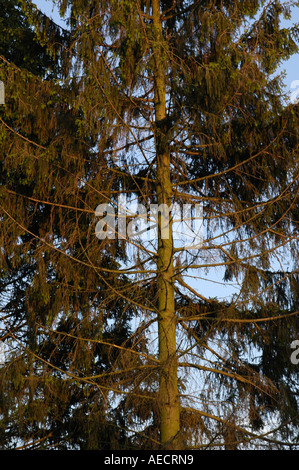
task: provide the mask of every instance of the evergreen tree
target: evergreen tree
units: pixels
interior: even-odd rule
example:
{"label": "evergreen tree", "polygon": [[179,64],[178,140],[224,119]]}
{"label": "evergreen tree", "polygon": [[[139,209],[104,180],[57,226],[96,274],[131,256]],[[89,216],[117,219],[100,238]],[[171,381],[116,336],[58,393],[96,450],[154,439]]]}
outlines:
{"label": "evergreen tree", "polygon": [[[292,343],[298,333],[297,221],[298,217],[298,106],[287,104],[280,76],[274,75],[281,63],[297,51],[298,27],[284,28],[280,20],[290,17],[291,3],[254,1],[108,1],[56,0],[61,16],[68,20],[65,33],[27,1],[22,3],[39,40],[58,61],[61,69],[59,80],[38,80],[40,94],[32,93],[28,102],[15,93],[19,114],[5,121],[4,133],[13,128],[17,136],[3,139],[4,168],[9,168],[9,182],[15,169],[16,190],[5,184],[3,195],[3,293],[13,295],[13,314],[7,301],[3,321],[8,322],[7,335],[26,350],[17,353],[22,379],[13,386],[23,396],[26,389],[28,415],[38,409],[40,422],[34,414],[28,440],[34,435],[49,445],[85,446],[88,441],[96,448],[114,448],[121,443],[127,447],[177,449],[195,448],[296,447],[298,419],[298,367],[290,361]],[[195,235],[190,247],[176,241],[176,208],[185,209],[203,207],[204,228],[202,242]],[[171,210],[169,223],[163,210],[156,218],[157,229],[148,233],[145,217],[153,204]],[[35,405],[46,396],[52,398],[51,414]],[[71,440],[67,435],[82,420],[87,420],[82,437],[76,432]],[[233,289],[233,294],[223,300],[219,285],[223,283]],[[5,420],[10,424],[17,405],[10,403]],[[46,436],[39,433],[37,423],[48,423]],[[216,285],[213,295],[206,293],[207,280]],[[129,335],[128,322],[133,312],[136,317]],[[14,294],[8,290],[12,270]],[[56,397],[64,396],[62,411]],[[7,378],[10,362],[2,374]],[[108,432],[109,424],[119,431]],[[16,401],[19,394],[8,394]]]}

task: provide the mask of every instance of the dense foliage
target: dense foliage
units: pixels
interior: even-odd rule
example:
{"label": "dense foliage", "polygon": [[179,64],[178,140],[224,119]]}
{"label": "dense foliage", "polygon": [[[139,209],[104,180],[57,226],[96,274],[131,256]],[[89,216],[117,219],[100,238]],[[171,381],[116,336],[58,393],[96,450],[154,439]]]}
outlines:
{"label": "dense foliage", "polygon": [[[291,344],[298,336],[298,106],[287,101],[277,68],[298,50],[298,27],[284,28],[282,22],[297,5],[276,1],[149,1],[137,0],[113,1],[54,0],[66,27],[58,26],[29,1],[1,2],[1,80],[5,83],[7,102],[0,112],[1,286],[2,342],[7,345],[1,373],[1,447],[109,449],[204,448],[291,448],[297,446],[298,412],[298,366],[291,361]],[[171,222],[169,239],[163,239],[158,221],[157,240],[140,237],[141,221],[137,202],[147,209],[153,204],[201,205],[203,209],[203,241],[188,247],[176,242]],[[121,203],[126,206],[126,222],[132,231],[123,235],[122,219],[116,216],[116,236],[99,236],[97,206],[109,203],[119,217]]]}

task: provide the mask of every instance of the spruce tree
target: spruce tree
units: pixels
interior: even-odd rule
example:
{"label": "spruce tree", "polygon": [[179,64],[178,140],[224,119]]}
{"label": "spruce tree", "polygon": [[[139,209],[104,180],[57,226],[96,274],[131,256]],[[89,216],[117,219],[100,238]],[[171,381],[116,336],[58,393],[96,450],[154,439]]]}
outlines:
{"label": "spruce tree", "polygon": [[[277,68],[297,50],[298,27],[284,28],[281,22],[298,3],[250,1],[107,1],[55,0],[61,16],[68,21],[64,34],[29,2],[22,3],[41,45],[45,45],[62,70],[60,80],[41,81],[41,94],[56,89],[42,113],[33,101],[30,133],[24,125],[27,153],[13,160],[11,170],[22,163],[26,175],[17,171],[16,182],[32,186],[28,198],[33,205],[24,205],[21,187],[3,208],[6,235],[2,256],[21,277],[18,286],[27,279],[21,272],[24,266],[39,274],[28,279],[26,303],[18,304],[24,320],[14,311],[7,334],[21,344],[29,331],[31,342],[25,344],[30,364],[41,364],[47,370],[48,388],[58,377],[67,397],[65,409],[67,426],[78,414],[86,418],[95,408],[102,418],[89,429],[96,446],[113,448],[120,439],[100,436],[103,414],[114,416],[110,424],[121,433],[123,445],[132,448],[195,449],[280,448],[296,448],[298,419],[298,367],[290,359],[298,328],[297,218],[298,214],[298,113],[297,104],[289,104]],[[177,242],[176,208],[183,209],[203,207],[203,237],[186,246]],[[145,216],[154,204],[167,211],[158,213],[156,230],[149,231]],[[71,404],[69,382],[79,394],[81,385],[88,396],[82,407]],[[233,288],[233,294],[222,299],[221,283]],[[6,165],[16,154],[9,138]],[[40,385],[42,377],[28,369],[28,378]],[[53,433],[44,441],[62,446],[62,441]],[[205,292],[208,281],[216,288],[210,293]],[[9,280],[9,268],[4,269],[3,279]],[[9,128],[19,129],[17,117]],[[12,188],[3,190],[7,201]],[[128,333],[127,320],[131,320],[132,334]],[[102,357],[107,346],[107,365]],[[17,96],[18,107],[24,102]]]}

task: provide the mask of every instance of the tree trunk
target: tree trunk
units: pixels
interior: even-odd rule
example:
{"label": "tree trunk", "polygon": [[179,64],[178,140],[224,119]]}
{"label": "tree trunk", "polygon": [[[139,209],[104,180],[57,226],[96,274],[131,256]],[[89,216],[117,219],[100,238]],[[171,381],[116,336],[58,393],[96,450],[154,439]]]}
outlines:
{"label": "tree trunk", "polygon": [[[174,288],[174,279],[172,221],[169,217],[169,237],[162,238],[162,230],[167,214],[167,210],[165,215],[159,213],[158,234],[158,294],[159,298],[158,307],[159,311],[158,320],[159,352],[160,369],[159,390],[160,424],[160,438],[162,447],[166,449],[179,449],[180,411],[178,388],[176,343],[176,318]],[[166,208],[170,208],[172,201],[172,188],[170,172],[170,149],[165,134],[168,130],[164,127],[166,120],[166,96],[163,42],[162,27],[159,0],[152,0],[153,24],[153,49],[155,64],[155,114],[156,136],[157,176],[157,200],[159,207],[164,204]]]}

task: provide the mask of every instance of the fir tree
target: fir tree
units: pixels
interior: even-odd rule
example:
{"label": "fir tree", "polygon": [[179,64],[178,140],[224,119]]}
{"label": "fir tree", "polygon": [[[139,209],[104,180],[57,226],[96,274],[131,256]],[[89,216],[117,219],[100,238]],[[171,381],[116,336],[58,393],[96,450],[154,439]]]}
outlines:
{"label": "fir tree", "polygon": [[[64,33],[26,1],[22,3],[40,42],[59,63],[61,70],[59,80],[39,80],[41,97],[35,93],[30,101],[30,117],[19,94],[14,99],[22,113],[22,123],[14,116],[4,122],[5,132],[14,128],[14,137],[6,138],[5,166],[19,186],[13,191],[8,184],[3,190],[4,264],[3,278],[8,287],[13,268],[16,307],[10,316],[8,302],[4,311],[9,320],[8,336],[25,349],[28,383],[16,382],[15,391],[28,390],[28,407],[45,394],[44,383],[53,394],[53,414],[59,394],[53,384],[59,376],[59,385],[65,392],[65,429],[97,410],[96,419],[84,428],[95,448],[112,447],[121,441],[127,447],[176,449],[199,448],[289,447],[297,445],[298,407],[297,366],[290,361],[291,345],[298,332],[297,232],[298,208],[298,107],[287,103],[281,77],[274,75],[279,65],[297,51],[298,27],[283,28],[281,19],[290,17],[291,5],[278,1],[206,2],[142,0],[108,1],[56,0],[56,4],[68,24]],[[175,242],[175,221],[170,217],[168,237],[163,231],[164,213],[157,218],[157,239],[141,237],[145,221],[140,210],[155,204],[169,208],[203,205],[204,226],[203,241],[188,248]],[[62,431],[56,435],[52,426],[42,438],[34,427],[30,431],[49,445],[63,446]],[[234,288],[234,294],[223,300],[216,286],[221,274],[223,283]],[[109,423],[122,435],[101,433],[103,415],[114,416]],[[124,200],[139,202],[139,211],[121,211]],[[205,294],[206,281],[215,283],[215,295]],[[71,402],[82,389],[88,395],[86,401]],[[130,335],[126,325],[134,311],[136,318]],[[78,434],[69,445],[85,446]],[[21,371],[24,363],[23,355],[18,354]],[[50,417],[38,408],[44,421]],[[46,372],[38,374],[37,363]],[[51,101],[44,98],[52,90]],[[101,230],[109,219],[106,233]],[[41,111],[38,102],[46,103]]]}

